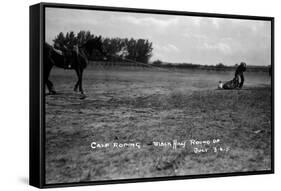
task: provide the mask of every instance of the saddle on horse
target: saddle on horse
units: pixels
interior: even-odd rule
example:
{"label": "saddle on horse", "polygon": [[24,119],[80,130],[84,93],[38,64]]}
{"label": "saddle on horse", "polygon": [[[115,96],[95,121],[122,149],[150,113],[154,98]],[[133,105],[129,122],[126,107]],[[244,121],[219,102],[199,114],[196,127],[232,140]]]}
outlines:
{"label": "saddle on horse", "polygon": [[[84,61],[82,60],[88,61],[87,60],[85,54],[82,53],[84,52],[80,50],[78,46],[74,46],[73,49],[72,49],[65,51],[64,56],[64,69],[76,69],[74,68],[78,66],[76,65],[80,65],[84,68],[86,67]],[[82,58],[83,56],[83,59]]]}
{"label": "saddle on horse", "polygon": [[78,62],[77,63],[78,59],[78,55],[79,53],[73,50],[68,50],[64,52],[64,59],[63,68],[66,69],[74,69]]}
{"label": "saddle on horse", "polygon": [[71,57],[73,58],[73,54],[72,56],[73,53],[69,50],[62,51],[58,49],[54,48],[53,47],[53,51],[62,56],[63,56],[64,60],[63,58],[63,62],[61,66],[65,69],[73,69],[73,63]]}

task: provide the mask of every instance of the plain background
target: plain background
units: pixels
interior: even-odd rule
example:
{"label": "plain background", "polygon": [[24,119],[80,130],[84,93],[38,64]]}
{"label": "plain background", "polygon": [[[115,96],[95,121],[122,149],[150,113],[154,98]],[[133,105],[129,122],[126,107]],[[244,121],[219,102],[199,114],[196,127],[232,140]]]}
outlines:
{"label": "plain background", "polygon": [[[29,190],[38,190],[28,185],[28,155],[29,101],[29,5],[40,2],[36,0],[11,0],[1,2],[0,42],[0,89],[1,87],[0,99],[0,190],[6,191]],[[276,173],[273,175],[263,175],[217,178],[201,179],[139,183],[122,184],[51,189],[54,190],[69,190],[73,191],[96,190],[104,191],[123,190],[127,191],[136,190],[194,190],[198,191],[203,190],[262,190],[273,189],[279,186],[281,178],[280,163],[280,154],[279,150],[281,142],[279,138],[280,132],[279,127],[281,123],[280,114],[280,98],[281,93],[280,86],[281,79],[279,61],[279,52],[281,44],[279,36],[281,32],[281,15],[280,6],[277,0],[227,0],[214,0],[210,1],[206,0],[172,0],[168,1],[146,0],[80,0],[58,0],[54,2],[78,4],[125,7],[188,11],[218,13],[269,16],[275,17],[275,90],[275,152],[275,169]]]}

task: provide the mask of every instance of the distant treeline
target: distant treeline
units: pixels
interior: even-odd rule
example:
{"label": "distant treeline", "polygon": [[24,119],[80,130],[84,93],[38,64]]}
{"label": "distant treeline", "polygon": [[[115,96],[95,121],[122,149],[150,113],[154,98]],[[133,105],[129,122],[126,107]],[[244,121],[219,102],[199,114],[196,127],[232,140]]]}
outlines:
{"label": "distant treeline", "polygon": [[[222,63],[218,63],[217,65],[206,65],[187,63],[169,63],[163,62],[159,60],[155,60],[157,61],[152,62],[153,67],[154,66],[166,68],[173,68],[192,69],[201,69],[206,70],[225,71],[231,71],[235,70],[238,66],[238,64],[233,65],[231,66],[227,66]],[[269,72],[271,71],[271,67],[269,66],[261,66],[247,65],[247,71],[250,72]]]}
{"label": "distant treeline", "polygon": [[[76,45],[81,46],[89,40],[99,37],[102,37],[102,45],[108,61],[121,61],[125,59],[139,62],[148,63],[149,59],[151,58],[152,54],[153,47],[152,46],[152,42],[150,42],[146,39],[122,38],[105,38],[101,36],[97,36],[93,34],[89,31],[81,31],[76,34],[72,31],[65,33],[61,32],[57,35],[53,41],[55,48],[62,50],[66,47],[66,48],[71,49]],[[101,53],[94,49],[88,59],[95,61],[99,61],[104,59],[104,55],[101,55]]]}
{"label": "distant treeline", "polygon": [[[92,67],[104,67],[104,69],[108,67],[117,67],[115,66],[131,67],[136,68],[134,67],[145,68],[157,68],[176,69],[201,70],[220,71],[224,72],[225,71],[235,71],[238,66],[238,65],[231,66],[227,66],[207,65],[192,64],[184,63],[167,63],[160,65],[156,65],[153,63],[144,64],[127,61],[92,61],[89,66]],[[270,76],[271,74],[271,67],[267,66],[247,66],[247,72],[265,72],[269,73]]]}

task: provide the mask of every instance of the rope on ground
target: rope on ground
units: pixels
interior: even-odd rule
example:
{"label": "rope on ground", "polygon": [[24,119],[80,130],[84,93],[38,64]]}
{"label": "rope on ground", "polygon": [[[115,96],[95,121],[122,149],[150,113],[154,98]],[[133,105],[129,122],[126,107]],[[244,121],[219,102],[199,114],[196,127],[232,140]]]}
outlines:
{"label": "rope on ground", "polygon": [[137,64],[146,66],[159,69],[160,70],[167,71],[171,71],[165,68],[162,68],[155,66],[154,65],[141,62],[130,59],[119,57],[121,56],[111,55],[113,57],[121,59],[124,61],[128,61],[133,62]]}
{"label": "rope on ground", "polygon": [[175,68],[174,70],[172,70],[169,68],[164,68],[152,65],[153,64],[149,64],[141,62],[126,58],[123,58],[119,56],[115,55],[111,55],[111,56],[122,60],[123,61],[128,61],[134,63],[138,65],[146,66],[147,67],[154,68],[158,70],[169,72],[175,72]]}

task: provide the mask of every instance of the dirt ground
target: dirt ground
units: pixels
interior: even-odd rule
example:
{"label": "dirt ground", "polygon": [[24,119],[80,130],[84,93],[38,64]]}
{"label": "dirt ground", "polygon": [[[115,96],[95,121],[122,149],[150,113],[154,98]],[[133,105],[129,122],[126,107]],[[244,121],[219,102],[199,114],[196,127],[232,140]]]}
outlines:
{"label": "dirt ground", "polygon": [[[73,71],[54,68],[51,73],[51,78],[59,94],[46,96],[46,184],[59,183],[119,179],[172,176],[265,170],[270,170],[271,166],[271,91],[270,78],[267,73],[245,73],[245,84],[242,90],[215,90],[219,80],[226,81],[232,78],[234,72],[223,72],[192,70],[173,71],[142,68],[137,69],[128,67],[90,68],[85,69],[83,85],[87,95],[86,99],[81,99],[78,93],[73,92],[73,87],[76,81],[76,75]],[[130,146],[123,144],[130,142]],[[103,147],[106,143],[109,147]]]}

